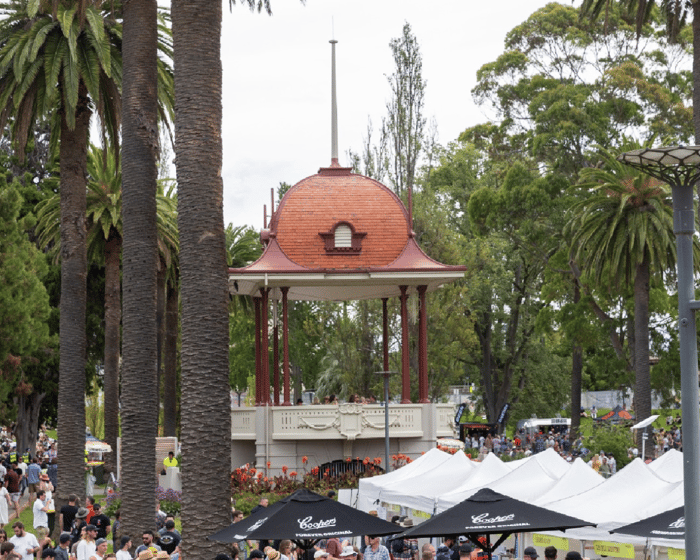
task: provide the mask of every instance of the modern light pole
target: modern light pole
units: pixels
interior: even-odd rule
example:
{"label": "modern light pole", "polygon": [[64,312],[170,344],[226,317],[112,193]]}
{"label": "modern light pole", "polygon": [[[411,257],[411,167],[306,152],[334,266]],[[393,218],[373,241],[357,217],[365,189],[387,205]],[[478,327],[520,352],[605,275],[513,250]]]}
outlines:
{"label": "modern light pole", "polygon": [[677,243],[677,264],[681,379],[682,425],[685,525],[692,530],[685,531],[685,541],[686,559],[698,558],[700,554],[700,531],[695,530],[700,524],[700,413],[698,379],[698,360],[695,311],[700,308],[700,301],[694,300],[693,237],[695,232],[694,187],[700,178],[700,146],[673,146],[659,148],[634,150],[620,155],[618,160],[642,171],[670,185],[672,189],[674,231]]}
{"label": "modern light pole", "polygon": [[389,473],[389,453],[390,455],[389,443],[389,377],[398,372],[392,371],[380,371],[375,373],[382,376],[384,380],[384,397],[385,419],[385,473]]}

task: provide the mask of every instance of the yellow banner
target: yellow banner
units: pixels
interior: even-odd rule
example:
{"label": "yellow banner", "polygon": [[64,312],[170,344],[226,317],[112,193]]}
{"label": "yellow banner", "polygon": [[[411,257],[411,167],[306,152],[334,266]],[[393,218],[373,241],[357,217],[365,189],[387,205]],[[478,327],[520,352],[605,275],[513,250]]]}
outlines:
{"label": "yellow banner", "polygon": [[549,546],[553,546],[559,550],[569,550],[569,543],[568,539],[564,538],[547,535],[539,534],[533,534],[533,544],[537,546],[545,547]]}
{"label": "yellow banner", "polygon": [[686,556],[685,553],[685,549],[679,549],[668,547],[667,552],[669,560],[685,560]]}
{"label": "yellow banner", "polygon": [[410,517],[415,519],[417,518],[428,519],[432,516],[431,515],[425,512],[413,509],[410,510],[411,513]]}
{"label": "yellow banner", "polygon": [[634,559],[635,557],[634,545],[627,543],[621,543],[602,541],[594,541],[594,551],[602,556],[608,556],[627,559]]}

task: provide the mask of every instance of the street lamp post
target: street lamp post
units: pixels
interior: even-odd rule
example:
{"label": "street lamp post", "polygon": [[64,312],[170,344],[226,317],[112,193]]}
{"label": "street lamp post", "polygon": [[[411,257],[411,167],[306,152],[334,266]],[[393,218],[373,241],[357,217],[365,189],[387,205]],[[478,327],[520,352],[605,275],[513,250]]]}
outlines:
{"label": "street lamp post", "polygon": [[677,260],[680,354],[681,372],[682,427],[685,518],[685,541],[686,559],[698,558],[700,554],[700,531],[695,530],[700,524],[700,503],[698,487],[700,483],[700,415],[698,377],[698,362],[695,311],[700,308],[700,301],[694,300],[693,237],[695,232],[694,187],[700,178],[700,146],[673,146],[651,149],[640,149],[621,154],[618,158],[621,162],[636,168],[670,185],[672,190],[674,231],[677,245]]}
{"label": "street lamp post", "polygon": [[375,373],[382,376],[384,380],[384,398],[385,420],[385,473],[389,473],[389,456],[390,452],[389,437],[389,376],[398,372],[392,371],[380,371]]}

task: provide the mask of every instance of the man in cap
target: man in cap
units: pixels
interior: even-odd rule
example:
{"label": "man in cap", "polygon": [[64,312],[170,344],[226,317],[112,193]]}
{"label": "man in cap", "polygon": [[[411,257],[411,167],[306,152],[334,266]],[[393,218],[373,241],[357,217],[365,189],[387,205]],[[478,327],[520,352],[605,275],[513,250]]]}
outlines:
{"label": "man in cap", "polygon": [[59,543],[54,550],[55,551],[57,560],[69,560],[70,552],[70,545],[71,539],[70,534],[66,533],[61,533],[59,537]]}
{"label": "man in cap", "polygon": [[34,535],[26,532],[23,523],[20,521],[16,521],[12,526],[15,535],[8,540],[14,545],[14,552],[20,555],[21,560],[33,560],[35,555],[40,549],[39,543]]}
{"label": "man in cap", "polygon": [[460,560],[469,560],[473,551],[473,547],[470,544],[467,543],[463,544],[459,547]]}
{"label": "man in cap", "polygon": [[527,560],[529,557],[529,560],[535,560],[538,558],[538,554],[535,548],[531,546],[525,548],[523,553],[524,557],[524,560]]}
{"label": "man in cap", "polygon": [[96,549],[95,554],[91,556],[89,560],[103,560],[104,557],[107,551],[108,545],[108,541],[104,538],[98,538],[95,542]]}
{"label": "man in cap", "polygon": [[79,541],[76,551],[77,560],[88,560],[96,554],[96,548],[97,528],[91,524],[87,524],[85,532],[85,538]]}

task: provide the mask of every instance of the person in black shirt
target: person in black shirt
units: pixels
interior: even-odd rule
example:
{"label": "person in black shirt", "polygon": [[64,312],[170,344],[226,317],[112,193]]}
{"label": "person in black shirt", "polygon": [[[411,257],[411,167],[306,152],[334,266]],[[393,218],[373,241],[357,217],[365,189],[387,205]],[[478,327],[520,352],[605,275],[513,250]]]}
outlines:
{"label": "person in black shirt", "polygon": [[74,520],[79,509],[77,505],[76,505],[78,498],[74,493],[68,496],[68,504],[63,506],[60,510],[59,515],[59,523],[63,532],[71,532]]}
{"label": "person in black shirt", "polygon": [[95,503],[93,507],[94,514],[91,519],[91,523],[97,527],[97,538],[105,539],[109,533],[111,528],[110,525],[111,525],[110,518],[101,512],[101,507],[99,503]]}
{"label": "person in black shirt", "polygon": [[159,541],[161,548],[171,555],[180,542],[181,538],[175,529],[175,523],[170,519],[166,521],[165,526],[166,531],[160,535]]}

